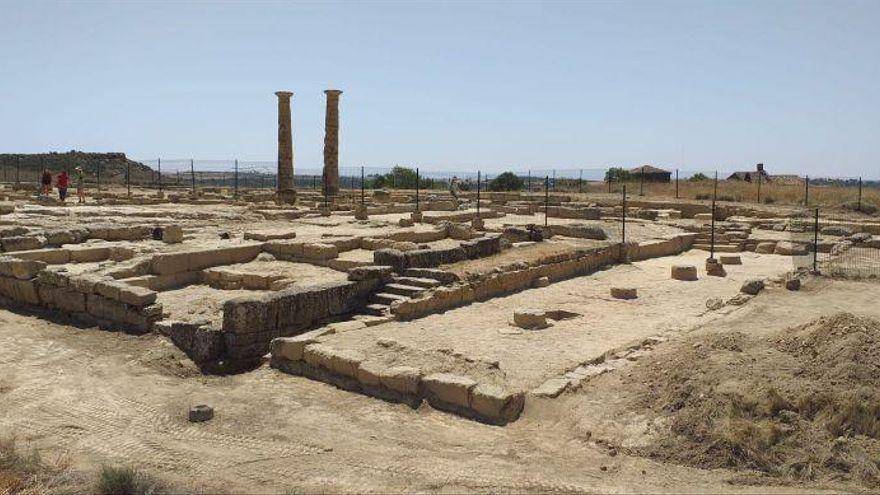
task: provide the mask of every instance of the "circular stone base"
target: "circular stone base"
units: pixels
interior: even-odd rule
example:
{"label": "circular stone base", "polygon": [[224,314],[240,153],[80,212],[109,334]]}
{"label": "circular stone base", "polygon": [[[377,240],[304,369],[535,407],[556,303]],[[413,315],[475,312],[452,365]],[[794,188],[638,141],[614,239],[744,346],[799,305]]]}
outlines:
{"label": "circular stone base", "polygon": [[213,418],[214,412],[213,408],[209,406],[205,405],[199,405],[192,407],[189,411],[189,422],[202,422],[207,421]]}

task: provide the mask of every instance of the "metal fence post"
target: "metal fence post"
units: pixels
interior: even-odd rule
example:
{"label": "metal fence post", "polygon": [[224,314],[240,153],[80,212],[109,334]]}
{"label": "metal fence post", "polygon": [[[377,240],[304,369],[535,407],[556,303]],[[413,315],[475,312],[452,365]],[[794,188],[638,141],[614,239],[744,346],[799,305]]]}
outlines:
{"label": "metal fence post", "polygon": [[131,195],[130,176],[130,162],[126,162],[126,184],[127,194],[130,198]]}
{"label": "metal fence post", "polygon": [[194,161],[195,160],[191,159],[191,180],[192,190],[193,194],[195,194],[196,188],[195,176],[194,169]]}
{"label": "metal fence post", "polygon": [[162,181],[161,162],[161,158],[157,158],[158,168],[158,187],[159,191],[162,191]]}
{"label": "metal fence post", "polygon": [[21,157],[17,157],[16,164],[16,176],[15,181],[17,187],[20,183],[20,167]]}
{"label": "metal fence post", "polygon": [[857,207],[858,211],[862,211],[862,179],[860,176],[858,183],[858,198]]}
{"label": "metal fence post", "polygon": [[477,185],[477,203],[476,207],[477,211],[477,216],[478,218],[480,214],[480,210],[481,188],[481,171],[478,170]]}
{"label": "metal fence post", "polygon": [[97,184],[97,192],[101,192],[101,180],[100,182],[102,164],[100,161],[97,164],[96,178]]}
{"label": "metal fence post", "polygon": [[813,255],[813,273],[818,273],[817,265],[818,249],[819,220],[819,208],[816,208],[815,211],[814,230]]}
{"label": "metal fence post", "polygon": [[644,165],[640,170],[640,190],[639,194],[640,196],[644,196],[644,190],[645,174],[645,170]]}
{"label": "metal fence post", "polygon": [[[415,211],[418,212],[420,211],[419,206],[419,192],[420,194],[419,185],[419,179],[420,175],[419,173],[419,169],[417,166],[416,171],[416,179],[415,188],[416,192],[415,201]],[[479,200],[478,202],[478,213],[479,211]],[[478,190],[479,192],[479,187]]]}
{"label": "metal fence post", "polygon": [[556,172],[554,168],[552,171],[552,178],[553,178],[552,182],[554,191],[556,190]]}
{"label": "metal fence post", "polygon": [[238,198],[238,188],[239,170],[239,166],[238,161],[239,160],[235,159],[234,166],[234,197]]}
{"label": "metal fence post", "polygon": [[364,168],[365,167],[361,166],[361,188],[360,186],[361,192],[361,204],[363,205],[365,201],[365,179]]}
{"label": "metal fence post", "polygon": [[805,197],[804,204],[805,206],[809,206],[809,191],[810,179],[808,175],[807,175],[805,179]]}
{"label": "metal fence post", "polygon": [[578,188],[578,192],[580,193],[584,192],[582,190],[582,170],[583,169],[579,170]]}
{"label": "metal fence post", "polygon": [[679,171],[677,168],[675,171],[675,198],[679,200]]}
{"label": "metal fence post", "polygon": [[527,191],[525,192],[530,192],[531,188],[531,175],[530,168],[527,173]]}
{"label": "metal fence post", "polygon": [[714,259],[715,245],[715,226],[716,206],[717,194],[718,174],[716,170],[715,174],[713,195],[711,213],[711,232],[710,255],[710,259]]}
{"label": "metal fence post", "polygon": [[759,173],[757,177],[757,203],[761,202],[761,174]]}
{"label": "metal fence post", "polygon": [[622,188],[622,229],[621,233],[622,245],[625,246],[626,242],[626,229],[627,207],[627,200],[626,185],[624,184]]}
{"label": "metal fence post", "polygon": [[548,225],[549,209],[549,176],[545,176],[545,227],[549,226]]}

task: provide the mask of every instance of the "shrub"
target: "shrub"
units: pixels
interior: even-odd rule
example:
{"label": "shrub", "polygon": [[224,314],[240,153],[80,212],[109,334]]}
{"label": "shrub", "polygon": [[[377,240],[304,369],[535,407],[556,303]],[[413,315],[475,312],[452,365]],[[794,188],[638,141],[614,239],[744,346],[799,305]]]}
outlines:
{"label": "shrub", "polygon": [[696,182],[705,181],[709,180],[709,177],[702,173],[697,173],[693,175],[688,179],[691,182]]}
{"label": "shrub", "polygon": [[695,199],[700,200],[710,200],[713,196],[707,193],[699,193],[695,195]]}
{"label": "shrub", "polygon": [[130,467],[119,467],[103,466],[99,474],[96,491],[102,495],[149,495],[162,493],[165,489],[159,482],[144,474]]}
{"label": "shrub", "polygon": [[725,201],[734,202],[738,200],[733,196],[731,195],[722,195],[717,197],[717,199],[721,201]]}
{"label": "shrub", "polygon": [[864,213],[870,215],[876,214],[878,212],[878,208],[876,205],[862,201],[861,206],[857,201],[842,204],[843,209],[850,211],[854,211]]}
{"label": "shrub", "polygon": [[489,185],[489,189],[492,191],[517,191],[523,189],[524,183],[522,179],[512,172],[507,171],[492,179]]}
{"label": "shrub", "polygon": [[605,182],[621,182],[628,181],[632,180],[632,174],[628,171],[622,168],[616,167],[611,167],[606,171],[605,178]]}
{"label": "shrub", "polygon": [[775,198],[771,196],[765,196],[762,200],[763,203],[766,204],[771,204],[775,203]]}

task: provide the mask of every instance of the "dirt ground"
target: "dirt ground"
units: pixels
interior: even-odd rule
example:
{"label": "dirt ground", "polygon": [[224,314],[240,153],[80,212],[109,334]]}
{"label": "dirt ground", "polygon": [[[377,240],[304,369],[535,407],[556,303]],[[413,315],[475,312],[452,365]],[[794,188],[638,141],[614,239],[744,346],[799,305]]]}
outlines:
{"label": "dirt ground", "polygon": [[[326,384],[284,374],[264,366],[252,372],[228,377],[201,376],[169,342],[158,336],[135,337],[49,322],[0,310],[0,434],[11,434],[44,451],[69,453],[78,469],[91,470],[106,462],[130,464],[162,477],[207,491],[248,492],[463,492],[716,492],[789,493],[847,488],[830,482],[822,485],[742,478],[742,472],[722,469],[699,469],[675,463],[660,462],[608,445],[638,443],[643,437],[645,410],[630,410],[635,387],[627,388],[628,368],[609,373],[555,399],[530,399],[521,419],[505,427],[488,426],[424,407],[416,410],[337,389]],[[708,322],[682,320],[669,341],[656,347],[655,353],[673,352],[689,335],[737,331],[760,334],[781,330],[831,312],[847,311],[878,316],[877,284],[819,280],[798,293],[770,289],[745,305]],[[217,408],[215,420],[195,425],[186,421],[187,407],[204,402]]]}

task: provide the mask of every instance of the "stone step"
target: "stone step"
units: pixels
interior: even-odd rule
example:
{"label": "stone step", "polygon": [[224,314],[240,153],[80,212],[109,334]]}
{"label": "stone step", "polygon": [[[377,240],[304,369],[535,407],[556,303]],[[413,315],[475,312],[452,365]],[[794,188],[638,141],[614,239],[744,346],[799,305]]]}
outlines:
{"label": "stone step", "polygon": [[[716,244],[714,251],[717,252],[738,252],[742,251],[741,246],[732,244]],[[705,244],[700,244],[695,244],[691,247],[694,249],[700,249],[706,251],[711,251],[711,245],[707,243]]]}
{"label": "stone step", "polygon": [[377,304],[381,304],[389,306],[394,302],[399,301],[405,301],[410,299],[409,297],[397,294],[387,293],[377,293],[372,295],[370,302]]}
{"label": "stone step", "polygon": [[390,314],[390,306],[383,304],[378,304],[374,303],[372,304],[368,304],[364,309],[364,313],[369,315],[376,316],[384,316]]}
{"label": "stone step", "polygon": [[383,289],[386,293],[396,294],[410,297],[415,296],[425,291],[426,289],[422,287],[408,285],[402,284],[391,283],[385,285]]}
{"label": "stone step", "polygon": [[398,284],[426,288],[431,288],[436,287],[442,284],[437,280],[429,278],[412,277],[404,276],[396,277],[392,279],[393,284]]}

